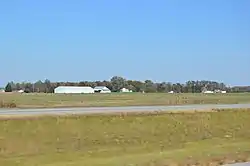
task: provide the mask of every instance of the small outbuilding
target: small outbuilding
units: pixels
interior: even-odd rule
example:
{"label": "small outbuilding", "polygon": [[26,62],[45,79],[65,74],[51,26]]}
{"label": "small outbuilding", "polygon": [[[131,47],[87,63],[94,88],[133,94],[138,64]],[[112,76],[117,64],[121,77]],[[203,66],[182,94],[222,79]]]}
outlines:
{"label": "small outbuilding", "polygon": [[119,91],[124,93],[128,92],[132,92],[133,91],[126,88],[123,88]]}
{"label": "small outbuilding", "polygon": [[215,92],[211,91],[205,90],[207,91],[203,91],[202,93],[209,94],[213,94]]}
{"label": "small outbuilding", "polygon": [[98,86],[94,88],[94,92],[97,93],[111,93],[111,90],[105,86]]}
{"label": "small outbuilding", "polygon": [[54,93],[58,93],[67,94],[71,93],[72,94],[85,94],[85,93],[87,94],[94,93],[94,89],[92,87],[82,86],[84,87],[74,86],[60,86],[54,89]]}
{"label": "small outbuilding", "polygon": [[19,93],[24,93],[24,90],[21,89],[21,90],[16,91]]}

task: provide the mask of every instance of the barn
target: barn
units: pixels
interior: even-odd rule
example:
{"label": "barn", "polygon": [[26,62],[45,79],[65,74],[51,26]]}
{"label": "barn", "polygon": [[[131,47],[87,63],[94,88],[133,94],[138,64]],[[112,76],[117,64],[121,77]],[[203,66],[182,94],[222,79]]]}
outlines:
{"label": "barn", "polygon": [[94,89],[92,87],[82,86],[84,87],[72,86],[60,86],[54,89],[54,93],[61,93],[66,94],[70,93],[75,94],[92,93],[94,93]]}
{"label": "barn", "polygon": [[104,86],[98,86],[94,88],[94,92],[99,93],[111,93],[111,90]]}

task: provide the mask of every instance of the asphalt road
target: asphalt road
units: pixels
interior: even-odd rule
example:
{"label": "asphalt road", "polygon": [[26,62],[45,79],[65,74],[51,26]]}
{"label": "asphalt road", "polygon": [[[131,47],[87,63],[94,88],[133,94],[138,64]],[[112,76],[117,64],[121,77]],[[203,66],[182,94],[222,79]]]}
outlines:
{"label": "asphalt road", "polygon": [[190,105],[168,106],[140,106],[118,107],[95,107],[73,108],[57,108],[35,109],[0,109],[0,115],[18,116],[35,115],[57,115],[78,114],[86,114],[107,113],[128,112],[137,112],[164,111],[173,111],[198,110],[202,110],[230,108],[250,108],[250,104],[213,104],[209,105]]}

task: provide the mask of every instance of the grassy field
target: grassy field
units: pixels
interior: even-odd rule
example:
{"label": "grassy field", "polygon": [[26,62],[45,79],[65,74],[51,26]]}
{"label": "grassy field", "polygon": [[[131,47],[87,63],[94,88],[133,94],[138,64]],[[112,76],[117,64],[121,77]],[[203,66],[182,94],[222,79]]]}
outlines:
{"label": "grassy field", "polygon": [[197,164],[204,165],[210,163],[214,165],[239,161],[245,161],[250,159],[250,129],[250,109],[243,109],[239,110],[226,110],[215,112],[183,113],[139,114],[127,114],[99,116],[101,115],[83,116],[49,117],[35,117],[11,119],[0,118],[0,165],[7,166],[77,166],[81,165],[88,166],[156,166]]}
{"label": "grassy field", "polygon": [[155,93],[148,94],[136,93],[129,94],[123,93],[101,94],[84,94],[80,95],[74,94],[34,94],[4,93],[0,93],[0,107],[16,107],[25,108],[48,107],[76,107],[99,106],[129,106],[152,105],[169,105],[192,104],[227,104],[246,103],[250,103],[250,93],[240,94],[177,94]]}

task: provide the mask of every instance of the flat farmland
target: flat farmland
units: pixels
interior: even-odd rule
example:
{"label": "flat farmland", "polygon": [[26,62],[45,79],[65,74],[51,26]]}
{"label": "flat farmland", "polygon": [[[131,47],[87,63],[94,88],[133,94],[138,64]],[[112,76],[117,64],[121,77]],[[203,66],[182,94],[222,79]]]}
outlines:
{"label": "flat farmland", "polygon": [[100,94],[44,94],[32,93],[28,94],[10,93],[0,93],[0,100],[3,108],[6,103],[11,103],[15,105],[15,107],[22,108],[45,108],[68,107],[93,107],[104,106],[102,107],[111,106],[153,106],[160,105],[158,106],[169,105],[173,105],[196,104],[233,104],[250,103],[250,93],[245,93],[211,94],[177,94],[155,93],[122,93]]}
{"label": "flat farmland", "polygon": [[0,122],[0,166],[77,166],[81,165],[88,166],[171,166],[206,165],[215,166],[229,163],[250,161],[250,132],[249,128],[250,124],[250,109],[226,109],[209,112],[171,113],[127,114],[110,115],[72,116],[51,116],[37,117],[5,118],[1,117]]}

